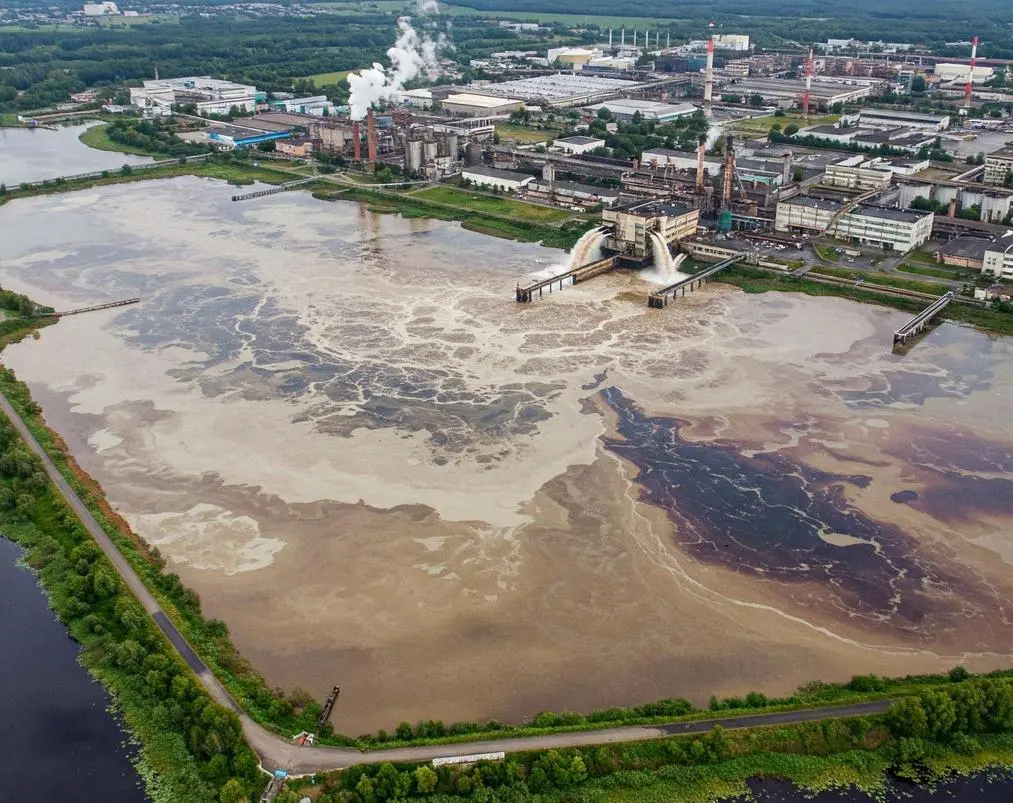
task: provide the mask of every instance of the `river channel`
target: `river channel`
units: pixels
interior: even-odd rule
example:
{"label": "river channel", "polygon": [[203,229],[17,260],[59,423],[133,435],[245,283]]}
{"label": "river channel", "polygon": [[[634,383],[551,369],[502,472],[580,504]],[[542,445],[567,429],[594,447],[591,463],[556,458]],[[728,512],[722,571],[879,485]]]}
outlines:
{"label": "river channel", "polygon": [[21,550],[0,537],[0,645],[0,716],[5,724],[0,730],[0,751],[5,769],[0,801],[60,801],[64,803],[93,803],[97,801],[141,803],[147,799],[130,759],[134,750],[126,746],[128,737],[108,711],[110,697],[77,661],[79,647],[55,619],[32,573],[16,565]]}
{"label": "river channel", "polygon": [[79,137],[86,129],[100,123],[88,123],[60,126],[54,130],[46,129],[0,128],[0,183],[12,188],[23,182],[33,182],[103,170],[117,170],[125,164],[133,165],[151,162],[151,157],[97,150],[80,142]]}

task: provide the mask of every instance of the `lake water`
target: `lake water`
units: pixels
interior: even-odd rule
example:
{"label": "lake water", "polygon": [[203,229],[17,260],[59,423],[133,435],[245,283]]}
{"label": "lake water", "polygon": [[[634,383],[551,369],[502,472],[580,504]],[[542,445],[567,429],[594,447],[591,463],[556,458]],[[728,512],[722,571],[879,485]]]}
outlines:
{"label": "lake water", "polygon": [[93,149],[79,141],[79,137],[84,130],[99,123],[90,122],[57,128],[57,130],[0,128],[0,182],[10,187],[25,182],[31,182],[102,170],[115,170],[126,164],[135,165],[154,161],[149,157]]}
{"label": "lake water", "polygon": [[5,769],[0,801],[59,801],[63,803],[93,803],[97,801],[141,803],[147,799],[130,759],[132,748],[125,746],[128,737],[108,710],[111,698],[77,661],[79,646],[53,616],[33,574],[16,564],[21,552],[16,545],[0,537],[0,667],[0,755]]}
{"label": "lake water", "polygon": [[1013,778],[1009,774],[990,776],[983,775],[954,779],[931,789],[904,782],[894,781],[888,786],[885,797],[875,798],[859,791],[830,791],[807,796],[789,783],[771,780],[750,782],[755,803],[795,803],[802,800],[818,803],[908,803],[963,803],[1009,803],[1013,798]]}

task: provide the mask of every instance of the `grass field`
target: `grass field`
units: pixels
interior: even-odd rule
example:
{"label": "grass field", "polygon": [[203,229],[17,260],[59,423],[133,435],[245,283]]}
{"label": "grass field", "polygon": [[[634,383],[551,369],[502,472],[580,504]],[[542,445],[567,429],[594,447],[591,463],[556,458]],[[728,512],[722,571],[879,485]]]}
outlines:
{"label": "grass field", "polygon": [[416,198],[452,205],[460,208],[510,217],[521,221],[552,224],[565,220],[572,215],[564,210],[530,204],[523,202],[476,193],[447,186],[440,186],[425,189],[411,194]]}
{"label": "grass field", "polygon": [[495,126],[496,131],[503,139],[510,139],[521,142],[532,143],[544,142],[550,138],[557,135],[558,131],[541,131],[532,129],[524,126],[507,123],[497,123]]}
{"label": "grass field", "polygon": [[929,267],[921,265],[903,264],[898,267],[898,271],[913,274],[948,280],[957,280],[965,273],[971,273],[972,271],[960,268],[955,266],[951,267],[945,267],[941,264],[936,267]]}
{"label": "grass field", "polygon": [[802,115],[789,114],[780,117],[772,116],[766,116],[742,120],[730,124],[730,128],[736,131],[749,133],[766,134],[774,124],[780,124],[782,129],[791,124],[801,127],[823,125],[832,125],[839,120],[840,115],[831,114],[810,116],[809,121],[805,121]]}
{"label": "grass field", "polygon": [[314,84],[318,87],[335,84],[339,84],[343,82],[350,72],[355,70],[347,70],[345,71],[337,71],[324,73],[320,73],[302,77],[307,80],[312,80]]}

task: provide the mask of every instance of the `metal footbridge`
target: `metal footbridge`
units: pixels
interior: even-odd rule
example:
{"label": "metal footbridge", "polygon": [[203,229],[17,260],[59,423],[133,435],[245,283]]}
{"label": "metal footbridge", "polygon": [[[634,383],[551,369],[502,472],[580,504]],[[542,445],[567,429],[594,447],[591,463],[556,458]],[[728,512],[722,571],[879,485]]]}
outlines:
{"label": "metal footbridge", "polygon": [[680,280],[666,287],[651,293],[648,298],[648,307],[659,309],[666,307],[671,299],[673,302],[681,290],[684,297],[687,289],[691,291],[701,286],[713,276],[745,259],[748,254],[740,252],[697,273]]}
{"label": "metal footbridge", "polygon": [[617,265],[617,257],[611,256],[587,264],[546,279],[534,282],[526,286],[516,285],[516,300],[519,304],[533,301],[536,293],[539,299],[547,289],[550,294],[557,286],[560,291],[566,283],[572,285],[584,281],[612,270]]}
{"label": "metal footbridge", "polygon": [[897,330],[894,334],[894,345],[905,345],[925,328],[955,297],[954,291],[949,291],[919,313]]}

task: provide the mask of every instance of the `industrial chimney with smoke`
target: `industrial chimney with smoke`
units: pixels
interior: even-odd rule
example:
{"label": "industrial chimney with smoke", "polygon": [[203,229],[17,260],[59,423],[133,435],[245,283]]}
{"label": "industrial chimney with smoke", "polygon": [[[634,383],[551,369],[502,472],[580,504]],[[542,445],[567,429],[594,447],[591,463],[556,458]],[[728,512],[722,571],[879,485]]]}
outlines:
{"label": "industrial chimney with smoke", "polygon": [[713,33],[707,42],[706,71],[704,93],[704,100],[705,114],[708,119],[712,116],[713,73],[714,61],[714,51],[715,47]]}
{"label": "industrial chimney with smoke", "polygon": [[376,162],[377,156],[377,133],[375,115],[372,107],[367,114],[367,158],[370,163]]}

